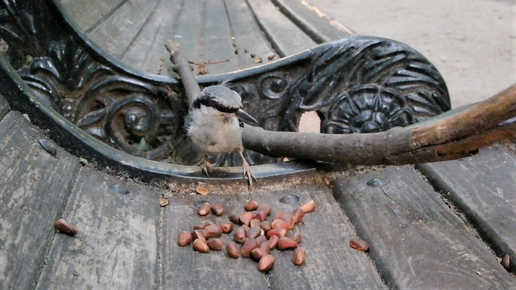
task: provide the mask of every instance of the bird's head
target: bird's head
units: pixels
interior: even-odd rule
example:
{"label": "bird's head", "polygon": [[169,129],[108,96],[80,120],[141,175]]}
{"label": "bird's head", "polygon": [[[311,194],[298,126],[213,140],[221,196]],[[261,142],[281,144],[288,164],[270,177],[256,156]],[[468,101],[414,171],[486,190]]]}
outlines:
{"label": "bird's head", "polygon": [[235,115],[245,122],[252,125],[259,126],[259,123],[250,115],[242,109],[243,107],[241,97],[238,93],[230,89],[223,85],[214,85],[206,88],[202,90],[192,105],[190,109],[199,109],[203,106],[214,109],[221,113]]}

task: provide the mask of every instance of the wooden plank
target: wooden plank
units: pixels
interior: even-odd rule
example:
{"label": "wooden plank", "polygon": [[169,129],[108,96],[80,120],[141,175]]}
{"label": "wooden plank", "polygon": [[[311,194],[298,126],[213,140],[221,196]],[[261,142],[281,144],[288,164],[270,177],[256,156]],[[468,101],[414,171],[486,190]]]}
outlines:
{"label": "wooden plank", "polygon": [[[247,68],[257,66],[279,58],[274,51],[270,45],[264,34],[261,30],[256,21],[254,21],[254,16],[247,2],[239,0],[225,0],[226,9],[228,14],[234,38],[234,44],[237,46],[233,48],[238,51],[239,62],[241,68]],[[262,59],[262,63],[255,62],[256,57]],[[267,59],[272,55],[276,55],[272,60]],[[254,54],[254,58],[250,56]]]}
{"label": "wooden plank", "polygon": [[422,164],[417,167],[439,188],[460,208],[479,231],[483,239],[491,245],[497,254],[502,257],[508,252],[512,261],[516,261],[516,234],[513,230],[513,226],[516,222],[516,192],[514,188],[516,181],[516,158],[513,152],[499,145],[482,149],[478,155],[455,161],[442,162],[431,164]]}
{"label": "wooden plank", "polygon": [[[164,289],[203,289],[208,288],[204,281],[210,281],[210,289],[269,289],[267,283],[272,289],[386,289],[366,254],[342,246],[343,241],[355,235],[352,228],[328,189],[314,186],[290,190],[256,193],[251,193],[247,196],[233,195],[221,195],[170,197],[170,205],[164,209],[163,237],[164,245],[163,255]],[[305,216],[304,223],[295,227],[303,236],[302,246],[307,250],[307,259],[305,265],[298,267],[291,263],[292,251],[281,252],[277,250],[271,252],[276,259],[276,264],[267,277],[256,270],[257,263],[246,258],[230,259],[224,251],[205,254],[194,253],[190,246],[186,247],[177,247],[177,235],[182,230],[191,230],[193,226],[207,220],[216,223],[227,221],[230,214],[243,212],[246,198],[254,199],[263,204],[270,204],[273,209],[273,214],[281,210],[290,211],[313,198],[319,206],[315,212]],[[226,208],[226,212],[220,219],[210,214],[206,217],[199,217],[193,204],[202,200],[223,204]],[[288,195],[296,195],[300,197],[300,201],[294,204],[284,204],[279,202],[280,198]],[[224,244],[231,240],[232,235],[223,235]]]}
{"label": "wooden plank", "polygon": [[128,0],[107,19],[90,33],[89,37],[108,53],[114,57],[120,59],[130,44],[140,31],[143,25],[147,20],[151,13],[157,5],[158,0]]}
{"label": "wooden plank", "polygon": [[61,0],[61,2],[69,16],[72,18],[83,32],[88,33],[97,26],[104,20],[116,11],[126,0]]}
{"label": "wooden plank", "polygon": [[0,120],[9,112],[10,108],[10,107],[8,103],[2,95],[0,93]]}
{"label": "wooden plank", "polygon": [[[371,256],[389,287],[399,289],[516,289],[514,279],[498,262],[487,246],[475,236],[475,232],[464,224],[446,205],[428,183],[424,181],[421,175],[410,166],[389,167],[347,178],[336,179],[334,194],[362,238],[369,242]],[[380,187],[372,187],[367,184],[375,178],[386,178],[391,182]]]}
{"label": "wooden plank", "polygon": [[[292,262],[292,251],[281,251],[277,250],[273,252],[276,262],[270,281],[272,289],[386,289],[367,254],[352,249],[347,245],[350,238],[356,237],[353,227],[346,217],[333,197],[329,189],[315,186],[275,192],[252,193],[250,197],[263,204],[270,204],[273,209],[272,215],[281,210],[290,212],[313,198],[316,203],[316,210],[304,216],[302,223],[295,226],[294,232],[299,232],[302,236],[301,246],[306,250],[306,260],[303,266],[295,266]],[[288,204],[281,203],[280,199],[289,195],[298,196],[300,202]]]}
{"label": "wooden plank", "polygon": [[36,289],[158,289],[158,240],[159,214],[158,193],[147,187],[124,181],[121,179],[86,168],[81,169],[63,216],[78,228],[79,233],[73,238],[62,234],[56,236]]}
{"label": "wooden plank", "polygon": [[293,23],[284,15],[269,1],[255,0],[247,0],[258,22],[266,33],[274,48],[282,57],[300,52],[314,47],[316,44],[312,39]]}
{"label": "wooden plank", "polygon": [[[202,44],[201,37],[203,36],[205,8],[203,1],[185,1],[185,2],[177,23],[177,28],[175,28],[175,33],[172,37],[172,40],[180,45],[182,55],[189,61],[198,63],[201,59],[202,49],[203,42]],[[198,74],[198,65],[192,65],[194,75]]]}
{"label": "wooden plank", "polygon": [[[72,184],[78,172],[79,164],[73,156],[58,147],[18,112],[10,111],[0,123],[0,250],[0,289],[33,289],[55,233],[53,225],[56,219],[61,215],[69,195]],[[57,149],[55,156],[44,150],[37,140],[42,138]]]}
{"label": "wooden plank", "polygon": [[[237,259],[229,258],[225,251],[225,245],[232,239],[232,235],[223,235],[224,249],[220,251],[212,251],[206,254],[194,252],[191,245],[183,247],[178,246],[177,238],[180,231],[191,231],[194,225],[199,224],[206,220],[219,224],[228,220],[229,213],[233,213],[242,210],[245,200],[243,196],[225,195],[210,195],[206,196],[185,196],[169,197],[170,204],[164,208],[163,216],[163,236],[162,241],[163,249],[161,258],[163,262],[163,289],[243,289],[269,289],[266,276],[257,270],[256,263],[249,259],[241,257]],[[226,213],[220,218],[210,214],[205,217],[197,216],[194,203],[205,200],[213,204],[218,203],[224,205]]]}
{"label": "wooden plank", "polygon": [[127,50],[122,57],[121,61],[138,70],[145,73],[156,74],[158,71],[161,74],[168,75],[171,68],[171,64],[169,60],[169,53],[165,50],[164,45],[167,44],[169,39],[173,39],[177,25],[176,24],[185,0],[161,0],[154,10],[149,19],[144,25],[141,31]]}
{"label": "wooden plank", "polygon": [[280,8],[281,12],[284,14],[314,40],[318,43],[327,42],[343,38],[346,38],[354,35],[353,32],[339,23],[325,15],[321,15],[322,11],[304,1],[296,0],[271,0],[275,5]]}
{"label": "wooden plank", "polygon": [[[235,71],[240,68],[237,55],[234,52],[235,49],[232,44],[232,33],[226,9],[224,4],[224,0],[210,0],[205,2],[205,23],[203,47],[203,59],[206,63],[206,67],[210,72],[210,74],[218,74]],[[208,64],[211,62],[217,62],[213,64]]]}

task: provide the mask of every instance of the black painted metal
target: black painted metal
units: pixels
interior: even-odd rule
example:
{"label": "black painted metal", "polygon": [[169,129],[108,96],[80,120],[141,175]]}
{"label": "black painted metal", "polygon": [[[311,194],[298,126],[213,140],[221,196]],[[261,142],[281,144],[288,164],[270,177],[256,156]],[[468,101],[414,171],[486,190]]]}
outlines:
{"label": "black painted metal", "polygon": [[[49,117],[62,126],[69,126],[59,114],[98,140],[135,156],[178,164],[195,164],[197,157],[183,141],[181,126],[187,112],[184,90],[176,80],[140,74],[126,67],[103,52],[86,38],[61,11],[60,5],[50,0],[3,0],[0,4],[0,37],[8,43],[8,50],[4,54],[10,64],[33,91],[21,103],[14,94],[8,99],[15,110],[24,110],[34,96],[42,106],[54,109],[57,113]],[[449,95],[443,79],[432,64],[412,48],[392,40],[372,37],[353,37],[320,45],[312,49],[263,66],[221,75],[198,78],[199,84],[203,87],[229,80],[229,86],[241,95],[246,110],[259,120],[264,128],[271,130],[296,131],[302,113],[315,110],[321,118],[321,133],[366,133],[386,130],[394,126],[405,126],[439,114],[450,109]],[[74,142],[61,141],[72,151],[88,142],[81,139],[77,130],[63,127],[62,131],[74,132]],[[251,164],[271,163],[278,160],[248,151],[247,156]],[[211,161],[220,166],[238,165],[238,158],[230,154]],[[188,175],[192,168],[178,166],[172,174]],[[4,69],[2,84],[13,80],[13,76]],[[136,167],[145,163],[142,159],[136,159]],[[50,111],[46,109],[39,112],[48,115]],[[67,135],[55,131],[56,136]],[[35,117],[44,120],[50,116]],[[290,172],[299,165],[292,165]],[[290,167],[284,164],[280,168]]]}

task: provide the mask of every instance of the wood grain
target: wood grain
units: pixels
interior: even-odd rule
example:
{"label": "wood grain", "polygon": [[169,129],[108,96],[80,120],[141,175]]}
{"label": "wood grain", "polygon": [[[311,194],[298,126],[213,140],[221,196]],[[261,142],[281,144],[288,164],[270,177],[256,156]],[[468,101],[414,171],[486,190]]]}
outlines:
{"label": "wood grain", "polygon": [[[172,37],[172,41],[180,45],[181,54],[189,61],[197,63],[202,60],[202,47],[204,44],[202,39],[204,26],[205,7],[201,1],[185,1],[183,7],[177,21],[177,28],[175,28],[175,33]],[[194,75],[198,74],[198,65],[192,65]]]}
{"label": "wood grain", "polygon": [[176,34],[177,22],[183,7],[185,0],[161,0],[155,8],[148,20],[144,24],[139,33],[123,55],[121,61],[138,70],[143,73],[154,74],[160,71],[160,74],[165,75],[171,74],[171,64],[169,60],[169,53],[165,50],[164,45],[167,44],[169,39],[173,39]]}
{"label": "wood grain", "polygon": [[[210,72],[210,74],[220,74],[234,71],[239,69],[238,57],[234,52],[234,48],[232,45],[232,33],[226,9],[224,4],[224,0],[210,0],[205,2],[205,25],[203,37],[203,59],[206,63],[206,67]],[[219,62],[212,64],[207,64],[210,62]]]}
{"label": "wood grain", "polygon": [[313,39],[318,43],[327,42],[343,38],[350,37],[354,35],[349,29],[327,16],[318,14],[317,12],[322,13],[322,11],[316,11],[316,7],[309,4],[305,1],[295,0],[272,0],[273,3],[280,8],[283,13]]}
{"label": "wood grain", "polygon": [[84,167],[80,172],[63,216],[67,220],[77,227],[79,233],[74,237],[59,234],[53,244],[47,261],[36,289],[157,289],[159,273],[158,262],[158,252],[159,214],[158,193],[146,187],[123,181],[117,178]]}
{"label": "wood grain", "polygon": [[[73,182],[77,174],[79,163],[74,157],[58,147],[39,130],[33,126],[18,112],[10,111],[0,123],[0,255],[0,289],[16,289],[33,289],[49,248],[55,232],[53,226],[54,222],[62,213]],[[56,147],[56,157],[46,151],[38,143],[37,139],[45,139]]]}
{"label": "wood grain", "polygon": [[484,239],[491,245],[500,257],[508,253],[512,261],[516,261],[516,234],[513,226],[516,222],[516,192],[514,188],[516,181],[516,158],[514,153],[499,145],[483,149],[477,156],[454,161],[418,165],[421,171],[430,179],[460,208],[479,231]]}
{"label": "wood grain", "polygon": [[[380,289],[386,289],[367,254],[353,250],[348,247],[349,239],[356,237],[353,227],[327,188],[312,186],[292,190],[258,193],[252,193],[250,197],[262,204],[271,204],[273,211],[271,216],[281,210],[291,212],[313,198],[316,204],[316,211],[304,215],[302,223],[295,226],[292,233],[299,232],[302,236],[302,241],[300,245],[306,250],[306,260],[304,265],[297,266],[292,263],[292,250],[286,251],[272,251],[276,261],[270,280],[272,289]],[[281,198],[290,195],[299,196],[299,202],[291,204],[280,203]]]}
{"label": "wood grain", "polygon": [[248,2],[259,23],[272,43],[274,48],[282,57],[300,52],[314,47],[316,43],[277,9],[271,2],[259,0],[248,0]]}
{"label": "wood grain", "polygon": [[[359,236],[369,242],[371,256],[389,287],[399,289],[516,289],[513,278],[502,267],[487,247],[476,237],[476,233],[465,225],[446,205],[429,184],[424,181],[421,175],[410,166],[390,167],[337,180],[334,190],[334,195],[355,225]],[[386,178],[391,182],[381,187],[371,187],[366,184],[374,178]]]}
{"label": "wood grain", "polygon": [[10,108],[9,104],[8,103],[4,97],[0,94],[0,120],[9,112]]}
{"label": "wood grain", "polygon": [[61,0],[61,2],[71,19],[73,19],[83,32],[88,33],[117,10],[120,6],[128,0]]}
{"label": "wood grain", "polygon": [[[231,28],[234,38],[234,42],[236,46],[233,50],[238,50],[238,56],[241,68],[247,68],[262,65],[254,60],[257,58],[261,58],[263,63],[269,62],[268,58],[272,55],[275,55],[272,61],[279,59],[279,57],[270,45],[254,18],[254,16],[249,6],[245,1],[237,0],[225,0],[226,9],[231,24]],[[254,54],[254,58],[250,56]]]}
{"label": "wood grain", "polygon": [[[216,195],[200,196],[194,196],[168,197],[171,204],[164,208],[163,219],[162,258],[163,264],[163,289],[218,289],[222,290],[229,289],[268,289],[268,284],[265,275],[258,271],[256,262],[246,258],[241,257],[237,259],[229,258],[225,250],[225,245],[232,240],[232,235],[223,235],[224,249],[220,251],[211,251],[205,254],[194,252],[191,245],[183,247],[178,246],[177,239],[180,231],[191,231],[194,225],[199,224],[206,220],[219,224],[228,220],[229,214],[242,211],[245,200],[243,196],[225,195]],[[219,203],[225,207],[226,213],[219,217],[210,214],[204,217],[198,216],[194,204],[203,200],[208,201],[213,204]]]}
{"label": "wood grain", "polygon": [[147,20],[159,1],[157,0],[129,0],[122,5],[102,23],[93,30],[88,35],[91,39],[108,53],[119,60],[137,35],[143,25]]}

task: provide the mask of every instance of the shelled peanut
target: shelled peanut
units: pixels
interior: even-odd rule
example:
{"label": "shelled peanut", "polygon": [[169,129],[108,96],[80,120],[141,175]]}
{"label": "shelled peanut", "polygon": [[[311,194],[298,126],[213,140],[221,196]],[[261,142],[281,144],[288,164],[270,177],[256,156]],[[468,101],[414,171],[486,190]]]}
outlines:
{"label": "shelled peanut", "polygon": [[[293,250],[292,262],[296,265],[304,264],[306,254],[304,249],[298,247],[302,239],[301,234],[292,232],[296,224],[301,222],[305,214],[315,211],[315,202],[312,200],[295,209],[291,214],[281,210],[275,214],[271,221],[267,220],[271,213],[271,205],[260,205],[257,201],[251,200],[245,204],[243,212],[229,215],[229,221],[218,225],[206,221],[193,227],[192,233],[182,231],[178,237],[178,244],[185,247],[193,240],[192,249],[202,253],[207,253],[211,250],[221,250],[224,246],[221,238],[222,234],[228,234],[232,232],[233,241],[229,242],[225,247],[228,257],[237,258],[241,256],[252,259],[258,262],[257,267],[259,271],[266,272],[273,268],[275,260],[270,251],[275,249],[284,250]],[[222,205],[212,206],[207,202],[200,205],[197,212],[201,216],[205,216],[211,212],[219,217],[225,211]],[[233,225],[238,223],[239,227],[234,229]]]}

